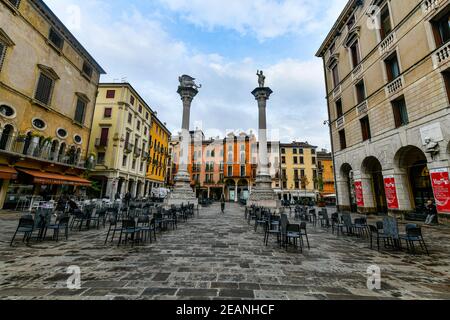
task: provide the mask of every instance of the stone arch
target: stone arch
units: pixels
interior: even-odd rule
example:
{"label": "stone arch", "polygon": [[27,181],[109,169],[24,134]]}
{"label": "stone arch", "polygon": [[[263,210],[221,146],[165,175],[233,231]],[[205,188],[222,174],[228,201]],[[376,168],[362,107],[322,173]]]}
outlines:
{"label": "stone arch", "polygon": [[56,140],[53,140],[51,144],[50,155],[50,160],[55,161],[57,160],[59,149],[59,140],[55,139]]}
{"label": "stone arch", "polygon": [[57,160],[59,162],[63,162],[65,157],[66,148],[67,146],[65,142],[63,142],[60,144]]}
{"label": "stone arch", "polygon": [[388,209],[386,195],[384,186],[383,169],[381,162],[376,157],[372,156],[367,156],[363,161],[361,165],[361,174],[363,189],[363,194],[365,201],[365,207],[367,212],[387,213]]}
{"label": "stone arch", "polygon": [[75,164],[76,164],[80,163],[81,159],[81,152],[82,152],[81,148],[78,147],[76,151]]}
{"label": "stone arch", "polygon": [[423,150],[415,146],[409,145],[399,149],[394,156],[394,166],[397,171],[402,177],[402,182],[405,186],[406,193],[409,200],[409,208],[415,208],[418,210],[422,210],[427,200],[434,198],[429,171],[427,157]]}

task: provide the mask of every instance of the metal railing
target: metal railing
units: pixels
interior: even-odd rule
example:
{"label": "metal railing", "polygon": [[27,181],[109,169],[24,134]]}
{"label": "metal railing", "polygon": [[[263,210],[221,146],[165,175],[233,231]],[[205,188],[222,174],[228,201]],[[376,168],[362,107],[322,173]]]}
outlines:
{"label": "metal railing", "polygon": [[20,155],[23,157],[32,158],[45,161],[50,162],[87,169],[92,169],[95,165],[95,161],[91,159],[82,158],[76,150],[68,148],[61,149],[60,144],[55,148],[53,141],[35,137],[27,137],[12,135],[0,135],[0,152]]}

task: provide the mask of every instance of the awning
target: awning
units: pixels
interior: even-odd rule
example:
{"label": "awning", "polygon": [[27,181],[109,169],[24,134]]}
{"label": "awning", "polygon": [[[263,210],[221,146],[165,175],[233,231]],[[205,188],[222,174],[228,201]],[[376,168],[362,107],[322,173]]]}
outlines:
{"label": "awning", "polygon": [[17,179],[17,176],[18,172],[13,168],[5,166],[0,166],[0,179],[11,180]]}
{"label": "awning", "polygon": [[43,172],[32,170],[18,169],[20,171],[33,177],[33,181],[35,184],[54,185],[62,185],[85,186],[91,186],[91,181],[75,176],[64,175],[53,173]]}

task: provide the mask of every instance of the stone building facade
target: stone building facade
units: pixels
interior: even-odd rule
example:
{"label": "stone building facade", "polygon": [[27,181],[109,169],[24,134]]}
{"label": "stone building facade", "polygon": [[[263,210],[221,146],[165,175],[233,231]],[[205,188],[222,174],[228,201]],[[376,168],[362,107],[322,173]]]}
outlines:
{"label": "stone building facade", "polygon": [[144,197],[146,191],[147,169],[150,158],[150,131],[153,111],[133,87],[128,83],[101,83],[99,87],[90,143],[90,152],[96,156],[96,166],[91,175],[91,179],[97,181],[101,187],[101,197],[115,198],[118,194],[122,197],[129,191],[133,197]]}
{"label": "stone building facade", "polygon": [[12,206],[15,199],[20,198],[23,204],[28,204],[41,196],[47,198],[58,196],[62,192],[74,195],[78,194],[77,186],[90,186],[90,182],[81,177],[89,167],[88,149],[98,83],[100,76],[104,71],[48,7],[41,0],[24,0],[20,1],[2,0],[0,4],[0,177],[0,209],[5,201]]}
{"label": "stone building facade", "polygon": [[363,212],[402,214],[423,209],[424,203],[429,199],[435,198],[441,220],[447,221],[450,213],[449,168],[450,115],[449,110],[450,84],[450,56],[449,52],[450,28],[448,22],[450,11],[450,1],[438,0],[384,0],[366,1],[350,0],[316,54],[323,59],[325,72],[329,119],[334,157],[339,208]]}

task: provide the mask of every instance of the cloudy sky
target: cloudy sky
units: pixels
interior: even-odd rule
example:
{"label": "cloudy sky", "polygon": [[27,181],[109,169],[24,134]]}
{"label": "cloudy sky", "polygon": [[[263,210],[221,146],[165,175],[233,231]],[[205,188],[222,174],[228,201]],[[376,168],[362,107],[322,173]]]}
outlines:
{"label": "cloudy sky", "polygon": [[322,62],[314,54],[344,6],[348,0],[129,0],[44,0],[107,72],[102,81],[119,82],[125,79],[133,85],[173,133],[178,132],[181,125],[181,100],[177,94],[178,76],[182,74],[192,75],[203,87],[193,103],[191,115],[191,128],[200,127],[210,136],[224,135],[227,130],[257,130],[257,104],[250,92],[257,86],[256,69],[264,70],[267,78],[266,84],[275,92],[268,104],[268,127],[274,132],[278,132],[281,142],[305,141],[321,147],[330,149],[328,128],[322,124],[327,117]]}

